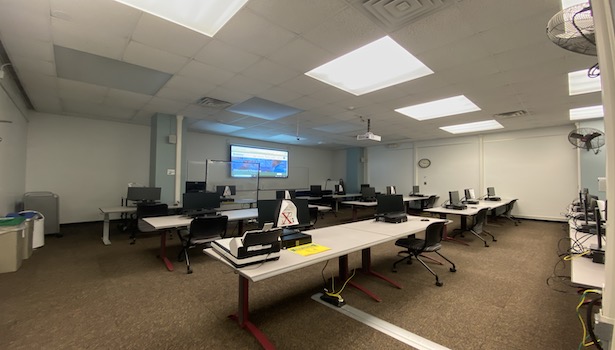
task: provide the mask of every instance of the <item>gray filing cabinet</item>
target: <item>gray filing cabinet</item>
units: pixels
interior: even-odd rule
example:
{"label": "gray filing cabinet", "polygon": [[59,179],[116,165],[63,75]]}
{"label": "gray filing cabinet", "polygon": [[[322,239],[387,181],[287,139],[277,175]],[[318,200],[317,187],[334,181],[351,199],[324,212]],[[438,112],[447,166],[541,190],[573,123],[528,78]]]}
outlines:
{"label": "gray filing cabinet", "polygon": [[23,198],[24,210],[33,210],[41,213],[44,217],[44,234],[46,235],[53,234],[61,237],[60,229],[59,210],[59,196],[51,192],[43,191],[37,192],[29,192],[25,193]]}

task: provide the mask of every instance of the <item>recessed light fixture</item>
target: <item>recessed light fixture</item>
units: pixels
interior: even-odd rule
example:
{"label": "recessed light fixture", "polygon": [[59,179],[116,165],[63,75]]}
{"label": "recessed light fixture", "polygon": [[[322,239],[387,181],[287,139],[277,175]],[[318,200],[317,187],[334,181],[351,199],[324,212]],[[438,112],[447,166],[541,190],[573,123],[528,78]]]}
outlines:
{"label": "recessed light fixture", "polygon": [[439,128],[450,133],[455,134],[474,132],[492,130],[504,128],[501,124],[495,120],[487,120],[485,121],[475,122],[441,127]]}
{"label": "recessed light fixture", "polygon": [[463,95],[456,96],[429,102],[401,108],[395,109],[395,111],[420,121],[461,114],[482,110]]}
{"label": "recessed light fixture", "polygon": [[165,1],[151,0],[114,0],[116,1],[172,22],[208,36],[213,37],[245,4],[249,0],[209,0],[205,1],[201,0]]}
{"label": "recessed light fixture", "polygon": [[589,77],[586,69],[582,70],[568,73],[568,78],[569,94],[570,96],[588,93],[594,92],[601,91],[601,78],[599,77],[591,78]]}
{"label": "recessed light fixture", "polygon": [[388,36],[384,37],[333,60],[306,73],[309,76],[357,96],[385,88],[394,85],[419,78],[433,73],[434,72]]}
{"label": "recessed light fixture", "polygon": [[582,120],[587,119],[604,118],[604,112],[603,105],[595,105],[597,106],[592,106],[570,109],[569,112],[570,120]]}

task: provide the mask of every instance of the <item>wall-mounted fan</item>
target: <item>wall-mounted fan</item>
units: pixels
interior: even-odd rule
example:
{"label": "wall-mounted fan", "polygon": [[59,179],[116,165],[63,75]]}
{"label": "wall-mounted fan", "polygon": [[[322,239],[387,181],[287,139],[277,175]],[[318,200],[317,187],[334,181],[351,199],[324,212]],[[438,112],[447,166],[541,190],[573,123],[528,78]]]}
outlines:
{"label": "wall-mounted fan", "polygon": [[585,149],[588,151],[593,149],[596,154],[599,152],[599,148],[605,144],[604,133],[598,129],[590,128],[580,128],[574,130],[569,133],[568,138],[569,142],[576,147]]}
{"label": "wall-mounted fan", "polygon": [[579,53],[593,56],[597,55],[595,39],[595,31],[593,18],[590,3],[583,3],[568,7],[555,14],[548,22],[546,30],[547,35],[552,42],[564,49]]}

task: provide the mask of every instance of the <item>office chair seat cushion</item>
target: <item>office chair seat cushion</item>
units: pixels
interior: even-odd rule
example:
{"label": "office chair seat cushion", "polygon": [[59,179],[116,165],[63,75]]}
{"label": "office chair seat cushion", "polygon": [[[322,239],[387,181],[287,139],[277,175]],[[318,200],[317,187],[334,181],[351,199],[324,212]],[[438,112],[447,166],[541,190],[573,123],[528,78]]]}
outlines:
{"label": "office chair seat cushion", "polygon": [[191,244],[196,245],[208,243],[221,238],[222,237],[219,236],[215,237],[201,238],[195,239],[191,239],[190,242]]}
{"label": "office chair seat cushion", "polygon": [[441,248],[441,244],[439,243],[432,245],[424,248],[423,251],[426,252],[433,252],[439,250]]}
{"label": "office chair seat cushion", "polygon": [[420,249],[424,246],[425,242],[424,240],[415,238],[401,238],[396,241],[395,244],[397,246],[403,247],[411,250]]}

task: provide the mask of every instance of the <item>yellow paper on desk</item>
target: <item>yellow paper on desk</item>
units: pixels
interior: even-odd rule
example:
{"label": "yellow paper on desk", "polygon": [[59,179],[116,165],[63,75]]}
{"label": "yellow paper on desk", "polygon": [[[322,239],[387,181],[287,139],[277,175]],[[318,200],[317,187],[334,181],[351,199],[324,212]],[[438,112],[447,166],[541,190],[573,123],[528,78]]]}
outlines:
{"label": "yellow paper on desk", "polygon": [[300,255],[305,256],[307,256],[329,250],[331,248],[320,245],[313,243],[308,243],[310,244],[306,244],[286,249]]}

